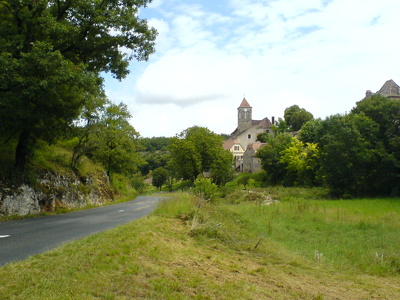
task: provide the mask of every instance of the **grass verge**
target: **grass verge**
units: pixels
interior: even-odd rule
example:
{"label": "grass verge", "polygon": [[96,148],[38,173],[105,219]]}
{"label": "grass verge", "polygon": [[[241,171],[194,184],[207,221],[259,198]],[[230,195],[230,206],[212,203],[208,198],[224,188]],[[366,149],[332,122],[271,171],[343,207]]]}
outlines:
{"label": "grass verge", "polygon": [[[161,203],[151,216],[91,237],[65,245],[47,253],[34,256],[27,260],[6,265],[0,269],[0,294],[2,299],[398,299],[400,295],[398,274],[390,271],[378,276],[362,270],[347,269],[331,263],[320,262],[291,247],[287,242],[291,237],[281,240],[265,232],[268,227],[268,219],[280,208],[282,219],[285,214],[305,205],[282,201],[275,206],[263,206],[252,202],[229,205],[221,203],[214,205],[186,194],[176,194]],[[326,222],[335,220],[335,203],[333,209],[326,205]],[[374,211],[366,210],[366,214],[376,221],[382,216]],[[302,222],[301,216],[307,211],[314,212],[312,206],[297,214],[297,224]],[[348,219],[339,221],[344,223],[359,222],[347,213]],[[279,229],[274,220],[271,233],[279,233]],[[318,213],[322,213],[324,209],[321,203]],[[286,227],[291,227],[293,223],[286,223]],[[356,213],[360,219],[364,214]],[[353,210],[343,208],[343,212]]]}

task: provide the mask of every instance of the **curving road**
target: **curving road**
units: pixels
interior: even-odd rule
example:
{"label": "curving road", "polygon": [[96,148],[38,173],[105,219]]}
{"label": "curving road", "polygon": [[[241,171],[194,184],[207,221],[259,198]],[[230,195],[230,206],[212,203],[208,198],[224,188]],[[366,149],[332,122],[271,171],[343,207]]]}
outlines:
{"label": "curving road", "polygon": [[42,253],[58,246],[64,243],[82,238],[129,222],[147,215],[156,207],[159,202],[159,197],[153,197],[141,196],[133,200],[128,202],[86,210],[51,216],[17,220],[0,223],[0,266],[16,260],[22,260],[34,254]]}

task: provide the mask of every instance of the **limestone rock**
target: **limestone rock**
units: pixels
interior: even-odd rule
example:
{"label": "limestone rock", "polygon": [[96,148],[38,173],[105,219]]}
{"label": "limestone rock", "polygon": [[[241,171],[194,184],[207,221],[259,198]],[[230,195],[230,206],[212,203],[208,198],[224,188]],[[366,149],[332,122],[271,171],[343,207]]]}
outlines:
{"label": "limestone rock", "polygon": [[52,211],[58,207],[68,208],[83,207],[90,204],[95,205],[100,205],[106,203],[114,198],[113,190],[105,173],[90,175],[83,177],[79,177],[73,174],[45,173],[37,177],[37,183],[34,188],[25,184],[15,188],[6,188],[0,184],[0,215],[23,215],[40,213],[42,211]]}

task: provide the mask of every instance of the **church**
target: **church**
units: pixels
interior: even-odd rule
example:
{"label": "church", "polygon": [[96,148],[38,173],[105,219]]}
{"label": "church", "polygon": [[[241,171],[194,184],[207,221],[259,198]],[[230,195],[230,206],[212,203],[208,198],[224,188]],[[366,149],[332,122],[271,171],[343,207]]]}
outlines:
{"label": "church", "polygon": [[238,171],[255,173],[261,170],[260,162],[258,158],[254,157],[257,151],[263,144],[257,141],[257,135],[261,133],[268,133],[272,132],[272,127],[274,124],[274,117],[272,117],[272,122],[266,117],[261,120],[252,120],[252,108],[246,99],[244,98],[238,108],[238,126],[233,132],[228,140],[224,142],[223,148],[231,151],[235,159],[235,169]]}

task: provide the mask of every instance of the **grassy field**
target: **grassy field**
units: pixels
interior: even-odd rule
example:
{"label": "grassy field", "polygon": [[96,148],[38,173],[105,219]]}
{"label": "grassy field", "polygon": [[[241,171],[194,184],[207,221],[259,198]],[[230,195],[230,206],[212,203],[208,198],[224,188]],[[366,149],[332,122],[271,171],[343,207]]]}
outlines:
{"label": "grassy field", "polygon": [[[50,252],[32,257],[27,260],[6,265],[0,269],[0,299],[400,299],[400,199],[324,200],[319,191],[291,190],[290,192],[277,190],[237,193],[211,204],[187,194],[176,194],[162,202],[151,216],[91,237],[65,245]],[[280,198],[278,202],[271,201]]]}

